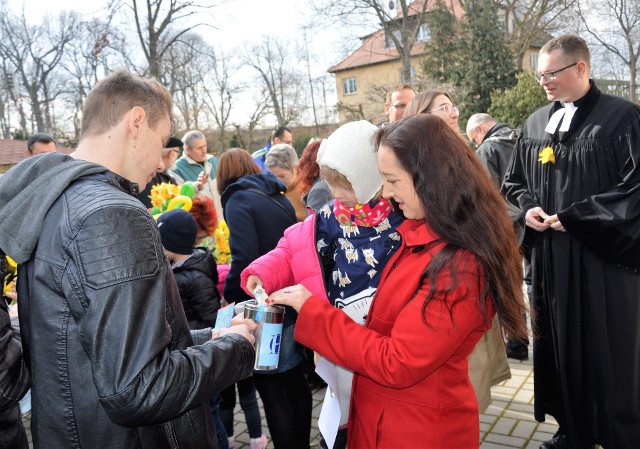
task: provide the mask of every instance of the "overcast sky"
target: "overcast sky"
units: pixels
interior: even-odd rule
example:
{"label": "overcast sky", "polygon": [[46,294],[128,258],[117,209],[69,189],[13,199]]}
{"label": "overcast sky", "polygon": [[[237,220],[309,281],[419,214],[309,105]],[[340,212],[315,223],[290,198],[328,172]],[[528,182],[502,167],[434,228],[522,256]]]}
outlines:
{"label": "overcast sky", "polygon": [[[195,29],[211,45],[226,52],[234,50],[241,51],[247,44],[260,41],[263,35],[289,38],[294,43],[303,43],[302,26],[313,20],[304,0],[226,0],[222,2],[217,0],[218,5],[203,14],[192,20],[210,23],[212,27],[199,27]],[[312,56],[310,63],[313,78],[323,76],[329,67],[339,62],[348,52],[357,46],[357,38],[367,32],[324,27],[315,29],[308,34],[309,52]],[[62,10],[76,11],[87,17],[99,16],[105,13],[101,11],[106,5],[108,0],[8,0],[11,9],[16,12],[24,5],[26,17],[33,18],[34,23],[38,23],[45,18]],[[240,116],[245,115],[252,100],[252,94],[244,94],[237,99],[239,108],[234,111],[238,121],[244,121]],[[293,59],[290,63],[302,65],[306,71],[306,61]],[[244,79],[255,75],[245,69],[240,75]],[[335,92],[331,98],[335,106]],[[275,124],[268,121],[267,126]],[[203,0],[204,5],[208,0]]]}

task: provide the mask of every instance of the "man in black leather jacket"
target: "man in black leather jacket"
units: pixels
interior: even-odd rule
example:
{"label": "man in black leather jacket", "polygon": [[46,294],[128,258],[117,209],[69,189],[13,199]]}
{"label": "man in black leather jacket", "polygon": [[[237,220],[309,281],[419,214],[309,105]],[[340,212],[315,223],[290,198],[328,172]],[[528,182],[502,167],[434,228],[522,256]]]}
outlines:
{"label": "man in black leather jacket", "polygon": [[255,353],[250,332],[256,324],[244,320],[212,338],[211,328],[190,333],[173,276],[164,254],[155,222],[141,203],[134,196],[162,167],[161,150],[170,135],[171,98],[167,90],[155,81],[143,79],[118,71],[98,83],[85,101],[81,140],[73,157],[53,153],[24,160],[0,179],[0,247],[19,263],[18,289],[20,320],[25,358],[32,376],[32,431],[35,447],[64,448],[217,448],[215,433],[207,398],[251,372]]}

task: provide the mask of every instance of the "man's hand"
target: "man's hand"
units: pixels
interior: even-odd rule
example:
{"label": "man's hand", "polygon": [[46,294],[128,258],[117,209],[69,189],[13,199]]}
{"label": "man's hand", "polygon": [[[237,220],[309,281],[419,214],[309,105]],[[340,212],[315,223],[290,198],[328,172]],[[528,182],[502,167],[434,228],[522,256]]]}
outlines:
{"label": "man's hand", "polygon": [[244,337],[255,347],[255,338],[252,332],[257,328],[257,324],[253,320],[245,319],[239,315],[234,317],[232,321],[232,326],[228,328],[224,328],[212,333],[212,339],[221,337],[228,334],[238,334]]}
{"label": "man's hand", "polygon": [[203,189],[204,186],[209,179],[209,174],[203,171],[199,174],[196,182],[196,186],[199,191]]}
{"label": "man's hand", "polygon": [[566,232],[566,230],[563,226],[558,217],[556,213],[555,215],[549,216],[546,220],[545,218],[545,223],[548,223],[550,227],[554,230],[564,232]]}
{"label": "man's hand", "polygon": [[549,217],[541,207],[535,207],[527,211],[525,217],[526,225],[532,228],[537,231],[541,232],[546,230],[550,227],[550,223],[546,221]]}

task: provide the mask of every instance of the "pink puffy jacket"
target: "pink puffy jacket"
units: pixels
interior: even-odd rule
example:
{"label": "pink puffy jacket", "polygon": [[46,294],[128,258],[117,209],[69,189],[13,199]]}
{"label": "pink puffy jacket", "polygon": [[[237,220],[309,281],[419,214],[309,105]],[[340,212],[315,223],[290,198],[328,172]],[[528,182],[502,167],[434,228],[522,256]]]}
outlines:
{"label": "pink puffy jacket", "polygon": [[241,287],[250,294],[246,287],[247,280],[250,275],[257,275],[262,281],[267,294],[291,285],[302,284],[314,295],[328,301],[319,256],[316,250],[315,233],[316,214],[306,218],[303,222],[293,225],[287,229],[276,247],[271,251],[252,262],[241,274]]}

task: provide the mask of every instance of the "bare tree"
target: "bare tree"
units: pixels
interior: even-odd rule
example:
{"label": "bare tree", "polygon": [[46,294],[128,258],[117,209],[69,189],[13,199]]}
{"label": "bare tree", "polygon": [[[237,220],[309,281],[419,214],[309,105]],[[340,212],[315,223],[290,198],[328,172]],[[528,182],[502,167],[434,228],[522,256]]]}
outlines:
{"label": "bare tree", "polygon": [[311,0],[311,3],[317,14],[337,20],[347,25],[365,26],[375,23],[384,30],[386,38],[394,45],[399,54],[402,63],[401,76],[403,82],[411,82],[411,51],[416,41],[421,25],[426,23],[429,0],[399,0],[395,1],[381,0]]}
{"label": "bare tree", "polygon": [[269,37],[265,36],[260,44],[254,45],[246,53],[245,62],[258,72],[263,85],[268,93],[270,101],[270,106],[279,124],[284,125],[288,124],[296,119],[300,114],[299,95],[300,82],[301,74],[293,70],[294,65],[290,63],[289,58],[288,43]]}
{"label": "bare tree", "polygon": [[213,88],[207,88],[205,92],[208,100],[208,107],[212,114],[215,122],[219,130],[220,140],[220,149],[224,150],[226,146],[226,142],[227,128],[231,111],[233,107],[233,98],[242,90],[241,86],[233,83],[234,76],[238,69],[234,64],[233,52],[225,54],[220,51],[211,55],[211,70],[208,72],[211,82],[206,84]]}
{"label": "bare tree", "polygon": [[[577,3],[577,11],[584,24],[588,33],[605,49],[612,54],[626,66],[629,78],[628,82],[629,90],[628,97],[631,101],[638,102],[637,86],[638,64],[640,57],[640,0],[594,0],[586,4]],[[593,17],[592,11],[597,11],[597,17]]]}
{"label": "bare tree", "polygon": [[[577,0],[497,0],[498,6],[501,10],[504,18],[505,24],[504,28],[510,48],[514,55],[517,71],[522,70],[522,62],[525,54],[535,40],[545,33],[553,33],[559,26],[563,17],[572,11],[573,6],[578,3]],[[462,0],[463,8],[466,1]]]}
{"label": "bare tree", "polygon": [[255,94],[253,104],[254,106],[248,117],[247,128],[247,139],[243,138],[242,126],[238,123],[235,122],[231,125],[234,127],[241,148],[248,149],[254,146],[254,132],[256,128],[269,111],[270,104],[269,93],[263,88]]}
{"label": "bare tree", "polygon": [[20,83],[28,97],[35,126],[38,131],[47,131],[52,132],[53,121],[51,111],[51,102],[61,93],[56,89],[52,89],[52,78],[64,54],[66,46],[77,32],[78,18],[76,14],[64,12],[59,15],[57,21],[53,20],[44,21],[41,25],[29,25],[23,10],[20,16],[13,14],[4,7],[0,19],[0,56],[9,61],[16,73],[15,83]]}
{"label": "bare tree", "polygon": [[200,129],[206,122],[205,114],[206,110],[206,83],[205,78],[209,68],[212,49],[200,36],[194,33],[187,33],[168,50],[163,75],[161,79],[171,92],[174,100],[174,105],[179,112],[183,128],[188,129]]}
{"label": "bare tree", "polygon": [[[160,79],[162,74],[162,60],[171,47],[185,34],[197,27],[205,24],[204,22],[192,21],[196,14],[201,13],[204,9],[215,5],[210,2],[205,6],[194,0],[116,0],[111,7],[114,11],[119,9],[122,2],[132,10],[138,39],[145,58],[148,64],[148,75]],[[179,26],[179,23],[186,23],[186,26]]]}
{"label": "bare tree", "polygon": [[65,57],[62,62],[62,66],[72,79],[72,87],[69,91],[68,100],[72,108],[73,136],[69,139],[73,142],[78,140],[80,131],[82,108],[86,96],[100,78],[110,71],[110,61],[117,59],[118,54],[114,47],[118,40],[118,33],[111,24],[112,16],[108,16],[105,20],[95,18],[80,23],[78,28],[79,32],[68,44]]}

